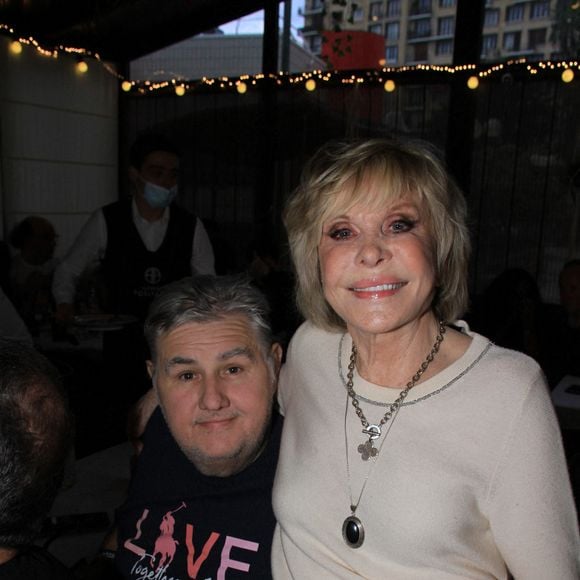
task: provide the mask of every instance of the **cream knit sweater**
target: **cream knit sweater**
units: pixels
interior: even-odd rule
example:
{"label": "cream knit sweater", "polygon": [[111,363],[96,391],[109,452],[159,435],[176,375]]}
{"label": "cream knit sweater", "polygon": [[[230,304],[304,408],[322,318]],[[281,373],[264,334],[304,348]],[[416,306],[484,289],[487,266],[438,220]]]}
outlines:
{"label": "cream knit sweater", "polygon": [[[580,576],[580,546],[577,520],[557,423],[541,369],[527,356],[491,345],[488,340],[465,329],[473,339],[466,353],[446,370],[412,389],[390,428],[376,461],[362,461],[356,447],[365,440],[344,386],[351,345],[351,337],[325,332],[306,322],[291,341],[286,365],[282,372],[279,397],[285,422],[273,501],[278,523],[274,539],[272,562],[274,578],[317,579],[368,578],[372,579],[415,580],[507,578],[508,568],[517,580],[578,580]],[[375,403],[392,402],[401,391],[379,387],[355,376],[355,391],[373,403],[361,400],[361,406],[370,423],[378,423],[386,408]],[[342,523],[350,513],[351,496],[355,504],[368,477],[357,513],[367,531],[364,544],[356,550],[346,546],[341,535]],[[350,464],[350,489],[345,456],[347,444]]]}

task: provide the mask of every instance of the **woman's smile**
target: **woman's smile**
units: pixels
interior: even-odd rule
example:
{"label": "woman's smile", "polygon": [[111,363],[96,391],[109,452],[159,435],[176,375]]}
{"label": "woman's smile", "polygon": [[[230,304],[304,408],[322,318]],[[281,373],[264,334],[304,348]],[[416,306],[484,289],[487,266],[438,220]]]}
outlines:
{"label": "woman's smile", "polygon": [[359,282],[349,288],[354,293],[357,298],[364,299],[369,299],[385,297],[394,295],[399,290],[406,285],[406,282],[386,283],[374,283]]}

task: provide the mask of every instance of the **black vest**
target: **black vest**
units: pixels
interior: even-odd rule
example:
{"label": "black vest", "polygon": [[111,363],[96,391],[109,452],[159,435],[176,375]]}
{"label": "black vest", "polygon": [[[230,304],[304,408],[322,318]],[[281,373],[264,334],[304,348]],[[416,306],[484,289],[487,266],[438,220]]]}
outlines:
{"label": "black vest", "polygon": [[170,218],[165,237],[160,247],[154,252],[147,250],[133,222],[131,199],[109,204],[102,209],[107,229],[107,246],[102,263],[104,276],[106,309],[111,313],[132,314],[144,319],[151,301],[165,284],[191,275],[191,260],[193,239],[195,231],[196,219],[194,215],[175,205],[171,205]]}

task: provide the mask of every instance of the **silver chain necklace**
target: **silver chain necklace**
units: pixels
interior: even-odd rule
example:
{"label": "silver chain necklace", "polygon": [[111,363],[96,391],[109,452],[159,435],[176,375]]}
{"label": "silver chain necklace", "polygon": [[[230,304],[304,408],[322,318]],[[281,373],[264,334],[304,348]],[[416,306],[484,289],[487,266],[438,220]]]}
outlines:
{"label": "silver chain necklace", "polygon": [[412,389],[427,369],[437,353],[443,341],[446,328],[443,321],[439,321],[439,331],[434,344],[431,350],[417,371],[397,398],[388,408],[386,412],[378,424],[370,424],[366,418],[359,404],[358,398],[353,385],[354,370],[356,366],[357,353],[357,349],[353,341],[347,375],[347,380],[346,387],[355,411],[361,422],[363,428],[362,433],[368,436],[368,440],[364,443],[358,446],[358,451],[364,461],[376,456],[378,452],[377,448],[373,446],[373,441],[377,439],[381,436],[383,425],[388,422],[401,405],[411,389]]}
{"label": "silver chain necklace", "polygon": [[[364,527],[360,519],[355,515],[372,470],[377,461],[376,457],[381,449],[386,439],[386,434],[378,449],[372,443],[381,436],[383,426],[398,413],[399,408],[409,392],[415,385],[433,360],[440,348],[446,329],[443,321],[439,321],[439,331],[432,349],[417,371],[397,398],[389,407],[387,411],[378,424],[370,424],[366,418],[359,404],[353,384],[354,371],[356,364],[357,348],[353,342],[347,376],[347,397],[345,411],[345,444],[347,476],[351,503],[350,507],[351,513],[344,521],[342,527],[342,533],[345,543],[352,548],[358,548],[363,544],[365,536]],[[356,503],[353,502],[350,481],[350,470],[348,454],[348,442],[346,421],[349,397],[363,427],[362,432],[369,437],[367,442],[359,445],[357,449],[364,461],[373,458],[373,462],[364,481]]]}

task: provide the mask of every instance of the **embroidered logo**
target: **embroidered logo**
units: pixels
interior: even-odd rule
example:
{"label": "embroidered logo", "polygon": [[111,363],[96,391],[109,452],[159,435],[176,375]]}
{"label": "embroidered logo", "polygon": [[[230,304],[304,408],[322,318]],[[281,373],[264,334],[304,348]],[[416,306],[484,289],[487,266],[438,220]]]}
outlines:
{"label": "embroidered logo", "polygon": [[158,267],[148,267],[144,273],[144,278],[147,283],[151,285],[156,285],[160,282],[162,277],[161,272]]}

